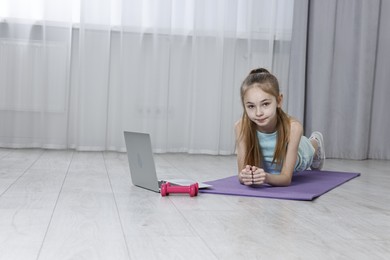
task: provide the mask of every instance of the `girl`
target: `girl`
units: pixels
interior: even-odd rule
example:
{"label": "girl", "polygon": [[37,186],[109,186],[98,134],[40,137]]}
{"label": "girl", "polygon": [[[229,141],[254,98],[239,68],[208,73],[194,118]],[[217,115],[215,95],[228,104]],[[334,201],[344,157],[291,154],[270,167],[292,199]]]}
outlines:
{"label": "girl", "polygon": [[278,81],[275,76],[268,72],[266,69],[260,68],[251,71],[244,81],[241,86],[241,98],[244,111],[242,117],[235,125],[238,171],[239,182],[245,185],[253,185],[268,184],[276,186],[286,186],[290,185],[293,173],[306,170],[310,167],[313,170],[319,170],[323,167],[325,156],[322,133],[317,132],[313,132],[310,138],[303,136],[303,129],[302,124],[295,119],[291,117],[282,110],[283,95],[280,94]]}

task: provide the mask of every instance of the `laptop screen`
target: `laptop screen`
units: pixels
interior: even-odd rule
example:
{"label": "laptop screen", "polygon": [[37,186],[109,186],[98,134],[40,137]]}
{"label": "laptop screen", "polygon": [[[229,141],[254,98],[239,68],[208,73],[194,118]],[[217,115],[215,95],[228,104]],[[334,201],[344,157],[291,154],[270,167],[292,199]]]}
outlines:
{"label": "laptop screen", "polygon": [[154,191],[159,192],[159,186],[153,156],[152,148],[151,144],[150,135],[145,133],[131,132],[124,131],[124,135],[131,177],[133,184],[140,187],[150,190]]}

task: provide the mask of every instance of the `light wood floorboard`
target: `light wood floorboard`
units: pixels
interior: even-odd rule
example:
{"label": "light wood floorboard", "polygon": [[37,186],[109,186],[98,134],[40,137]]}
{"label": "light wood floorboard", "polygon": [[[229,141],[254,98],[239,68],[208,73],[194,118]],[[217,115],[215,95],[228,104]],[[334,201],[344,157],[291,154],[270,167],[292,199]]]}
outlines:
{"label": "light wood floorboard", "polygon": [[[205,194],[192,198],[187,195],[171,195],[167,197],[133,186],[131,182],[126,154],[113,152],[79,152],[71,150],[0,149],[0,259],[60,259],[236,259],[390,259],[390,161],[366,160],[362,161],[327,159],[325,170],[361,172],[361,176],[350,181],[310,202]],[[176,154],[155,154],[155,161],[159,178],[188,178],[201,181],[212,180],[233,175],[236,171],[235,156],[223,156]]]}

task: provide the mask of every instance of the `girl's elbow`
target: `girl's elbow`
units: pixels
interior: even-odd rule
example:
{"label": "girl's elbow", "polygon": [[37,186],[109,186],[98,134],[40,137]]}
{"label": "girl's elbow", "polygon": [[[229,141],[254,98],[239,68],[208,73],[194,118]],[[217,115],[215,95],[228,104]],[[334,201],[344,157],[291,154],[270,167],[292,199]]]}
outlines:
{"label": "girl's elbow", "polygon": [[282,183],[282,185],[286,187],[291,185],[292,179],[293,178],[287,175],[283,176],[285,177]]}
{"label": "girl's elbow", "polygon": [[291,178],[291,177],[281,174],[276,179],[268,180],[270,179],[266,178],[265,183],[269,184],[273,186],[285,187],[290,186],[292,181]]}
{"label": "girl's elbow", "polygon": [[291,185],[293,172],[282,172],[281,175],[282,179],[281,183],[283,187],[284,185],[286,187]]}
{"label": "girl's elbow", "polygon": [[291,179],[287,179],[286,181],[285,179],[285,183],[284,181],[283,186],[285,186],[286,187],[291,185]]}

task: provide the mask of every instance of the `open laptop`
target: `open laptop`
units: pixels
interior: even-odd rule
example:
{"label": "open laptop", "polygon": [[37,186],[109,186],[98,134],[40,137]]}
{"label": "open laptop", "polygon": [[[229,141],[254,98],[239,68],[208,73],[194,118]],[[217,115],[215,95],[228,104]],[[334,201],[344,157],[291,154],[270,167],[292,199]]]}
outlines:
{"label": "open laptop", "polygon": [[[136,186],[160,193],[160,188],[161,184],[165,182],[169,182],[174,185],[178,185],[187,186],[192,184],[196,182],[196,181],[182,179],[166,180],[158,180],[154,161],[150,137],[150,135],[146,133],[131,132],[125,131],[124,134],[130,171],[131,175],[132,183]],[[208,188],[212,186],[204,183],[198,183],[200,189],[203,188]]]}

